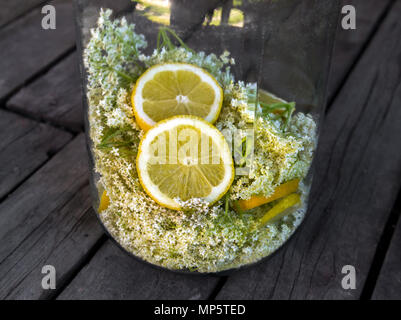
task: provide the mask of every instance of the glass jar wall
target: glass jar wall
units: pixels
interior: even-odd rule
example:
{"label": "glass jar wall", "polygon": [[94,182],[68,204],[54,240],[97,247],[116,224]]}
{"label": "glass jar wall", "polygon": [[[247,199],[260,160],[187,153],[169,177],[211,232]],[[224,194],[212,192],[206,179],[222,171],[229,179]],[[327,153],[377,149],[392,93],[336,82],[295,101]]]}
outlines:
{"label": "glass jar wall", "polygon": [[[83,88],[85,93],[86,123],[94,206],[102,224],[113,239],[131,255],[158,266],[178,271],[204,273],[227,271],[254,263],[270,255],[283,245],[296,230],[306,215],[311,178],[311,166],[316,147],[321,113],[324,109],[326,86],[339,9],[339,0],[209,0],[199,1],[179,0],[109,1],[77,0],[76,5]],[[189,132],[197,132],[195,136],[183,136]]]}

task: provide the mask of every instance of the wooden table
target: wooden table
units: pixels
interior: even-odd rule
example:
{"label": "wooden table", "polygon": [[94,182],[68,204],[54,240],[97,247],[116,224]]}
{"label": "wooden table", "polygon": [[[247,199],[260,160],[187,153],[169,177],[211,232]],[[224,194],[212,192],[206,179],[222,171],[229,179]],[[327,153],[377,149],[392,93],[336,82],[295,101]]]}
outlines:
{"label": "wooden table", "polygon": [[[57,30],[44,30],[40,28],[42,0],[2,1],[0,17],[0,291],[1,299],[392,299],[401,298],[401,206],[401,80],[401,0],[345,0],[344,4],[354,4],[357,9],[357,31],[339,31],[335,50],[334,65],[330,83],[330,101],[317,155],[317,168],[310,203],[309,218],[288,244],[269,260],[226,277],[183,275],[156,269],[130,258],[106,237],[91,207],[86,150],[83,131],[83,115],[75,39],[73,4],[65,0],[51,1],[57,11]],[[54,265],[58,273],[56,290],[42,290],[42,266]],[[356,290],[344,290],[341,285],[343,265],[353,265],[356,269]]]}

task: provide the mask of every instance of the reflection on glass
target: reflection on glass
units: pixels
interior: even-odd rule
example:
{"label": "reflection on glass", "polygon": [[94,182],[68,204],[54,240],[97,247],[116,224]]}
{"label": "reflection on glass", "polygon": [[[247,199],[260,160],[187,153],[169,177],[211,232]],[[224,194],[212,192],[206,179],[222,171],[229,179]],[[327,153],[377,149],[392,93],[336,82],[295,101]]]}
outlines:
{"label": "reflection on glass", "polygon": [[[221,25],[229,25],[239,27],[243,27],[244,23],[243,1],[239,0],[236,1],[232,0],[226,0],[228,1],[223,1],[221,5],[211,9],[206,12],[203,18],[203,23],[205,26],[210,25],[216,26]],[[182,5],[179,0],[138,0],[136,8],[140,13],[147,17],[151,21],[165,25],[170,25],[171,21],[170,7],[172,6],[173,10]]]}
{"label": "reflection on glass", "polygon": [[170,25],[170,0],[140,0],[142,1],[137,1],[138,3],[136,7],[137,10],[151,21],[165,25]]}

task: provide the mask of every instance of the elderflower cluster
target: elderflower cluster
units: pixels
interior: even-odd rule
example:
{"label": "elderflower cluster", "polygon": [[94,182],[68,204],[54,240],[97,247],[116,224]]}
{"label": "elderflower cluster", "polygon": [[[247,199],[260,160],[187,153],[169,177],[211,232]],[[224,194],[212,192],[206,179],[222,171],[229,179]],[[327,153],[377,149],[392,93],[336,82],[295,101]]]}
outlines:
{"label": "elderflower cluster", "polygon": [[[101,10],[97,27],[91,31],[91,37],[83,55],[88,74],[87,95],[89,108],[88,112],[96,175],[100,177],[97,183],[100,194],[105,190],[110,200],[110,205],[99,214],[106,227],[117,241],[130,252],[152,263],[172,269],[187,269],[202,272],[215,272],[253,262],[273,252],[285,242],[303,218],[308,188],[302,184],[300,188],[304,204],[284,219],[262,228],[255,228],[260,218],[274,203],[239,214],[226,205],[228,200],[245,199],[255,194],[271,194],[277,185],[297,177],[302,178],[306,176],[315,149],[315,122],[310,116],[298,113],[293,117],[285,134],[269,119],[255,118],[255,84],[234,81],[230,68],[234,61],[228,52],[223,52],[220,56],[179,48],[155,50],[149,57],[141,51],[147,46],[144,36],[135,33],[135,28],[124,19],[111,21],[111,10]],[[135,163],[139,143],[144,133],[136,124],[130,101],[130,93],[135,82],[146,69],[154,65],[167,62],[183,62],[193,64],[205,69],[217,79],[224,92],[223,106],[216,126],[219,130],[255,127],[255,149],[253,165],[249,176],[237,176],[229,192],[231,198],[223,199],[210,206],[201,199],[177,200],[183,210],[175,211],[162,207],[149,197],[140,184]]]}
{"label": "elderflower cluster", "polygon": [[140,58],[147,68],[163,63],[172,63],[176,62],[185,63],[196,65],[206,70],[215,77],[218,82],[224,87],[234,81],[231,73],[230,72],[230,65],[235,62],[231,59],[227,58],[230,53],[226,52],[219,57],[214,54],[205,55],[205,52],[195,52],[187,50],[186,48],[180,47],[168,50],[163,47],[161,50],[154,50],[151,56],[142,55]]}

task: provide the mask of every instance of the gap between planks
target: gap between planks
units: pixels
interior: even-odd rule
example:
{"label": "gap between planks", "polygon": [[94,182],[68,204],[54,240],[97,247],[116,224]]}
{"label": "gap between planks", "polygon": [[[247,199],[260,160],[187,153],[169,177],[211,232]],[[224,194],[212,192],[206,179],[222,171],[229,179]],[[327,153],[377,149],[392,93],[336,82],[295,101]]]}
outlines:
{"label": "gap between planks", "polygon": [[[48,67],[44,69],[38,74],[23,85],[10,95],[1,107],[3,109],[23,117],[37,122],[46,124],[51,126],[65,131],[73,135],[74,137],[83,130],[75,130],[67,125],[63,125],[51,120],[52,119],[47,119],[45,113],[41,116],[29,113],[29,111],[19,108],[9,104],[12,99],[18,96],[24,88],[29,86],[44,77],[52,70],[61,64],[66,60],[76,53],[76,49],[77,48],[73,47],[62,55],[60,58],[52,62]],[[81,90],[79,90],[78,94],[82,95]],[[74,81],[81,80],[79,79],[74,79]]]}
{"label": "gap between planks", "polygon": [[[400,188],[389,217],[385,225],[384,231],[381,236],[370,268],[365,281],[360,297],[361,300],[367,300],[371,299],[378,279],[388,251],[401,214],[401,188]],[[340,86],[330,101],[330,106],[332,105],[336,97],[342,89],[348,78],[355,68],[358,62],[373,40],[378,32],[380,27],[389,15],[396,3],[396,0],[393,0],[388,3],[384,11],[380,16],[378,20],[374,25],[373,29],[370,33],[368,39],[362,47],[357,56],[357,58],[352,65],[345,76]]]}
{"label": "gap between planks", "polygon": [[[372,30],[369,32],[365,42],[362,44],[356,55],[346,72],[342,75],[341,79],[338,79],[339,83],[336,87],[334,82],[332,85],[333,86],[332,90],[328,91],[327,102],[327,107],[324,114],[328,113],[336,98],[342,90],[347,80],[354,70],[357,64],[360,59],[364,54],[366,50],[377,33],[384,20],[386,19],[395,3],[396,0],[390,0],[374,24]],[[340,26],[342,21],[339,21],[337,36],[338,37]],[[344,0],[343,3],[349,3],[349,0]],[[359,6],[355,5],[357,11]],[[347,32],[353,32],[351,29]],[[333,71],[333,66],[331,68]]]}
{"label": "gap between planks", "polygon": [[13,110],[6,108],[6,104],[10,98],[16,94],[24,87],[29,85],[44,75],[55,66],[65,59],[70,55],[76,50],[76,46],[73,46],[61,54],[47,65],[41,69],[36,73],[30,77],[25,80],[22,84],[18,86],[14,89],[8,94],[1,98],[0,102],[1,108],[2,108],[33,120],[37,121],[39,120],[29,116],[29,115],[22,112],[17,112]]}
{"label": "gap between planks", "polygon": [[[360,254],[360,257],[352,256],[348,256],[344,257],[340,255],[335,251],[332,253],[332,257],[328,254],[324,254],[324,250],[326,249],[326,244],[322,242],[321,246],[323,249],[319,251],[318,247],[312,253],[318,255],[318,259],[314,266],[310,266],[308,270],[304,265],[308,263],[304,261],[304,256],[302,253],[300,266],[296,276],[293,284],[292,289],[287,287],[288,281],[285,283],[286,279],[288,275],[283,275],[283,281],[281,281],[281,288],[284,289],[282,292],[278,292],[279,297],[283,298],[283,293],[287,297],[285,289],[291,289],[289,292],[289,297],[298,297],[302,296],[307,297],[317,297],[316,293],[322,297],[322,296],[326,298],[329,297],[340,296],[341,292],[334,286],[329,286],[329,284],[333,283],[333,285],[337,278],[333,280],[329,277],[333,275],[330,268],[337,267],[334,263],[341,264],[340,262],[346,258],[352,261],[354,260],[363,262],[367,262],[366,253],[366,249],[365,252],[361,249],[356,252]],[[367,227],[368,234],[364,234],[362,231],[354,235],[351,231],[351,234],[346,241],[343,239],[337,239],[336,241],[344,242],[344,244],[353,245],[357,245],[356,241],[355,236],[360,236],[366,238],[371,242],[377,238],[377,242],[375,242],[375,247],[378,242],[384,243],[387,241],[379,240],[384,236],[384,232],[387,231],[384,227],[390,225],[392,221],[397,220],[397,215],[386,215],[390,212],[394,206],[394,202],[400,187],[396,181],[398,180],[394,177],[393,189],[389,190],[393,196],[389,196],[384,193],[385,191],[379,189],[381,195],[386,195],[385,198],[389,200],[385,207],[377,202],[373,202],[380,208],[375,210],[389,209],[382,214],[386,214],[381,222],[379,217],[373,218],[372,212],[370,212],[374,223],[375,220],[378,228],[380,228],[376,231],[381,233],[377,234],[375,229],[369,230]],[[379,125],[383,124],[384,121],[388,122],[391,119],[386,110],[386,105],[383,105],[385,102],[383,101],[381,112],[385,112],[385,114],[382,118],[382,122],[380,122],[380,118],[377,118],[378,122],[376,122],[374,117],[370,119],[366,117],[365,113],[364,108],[361,109],[359,118],[355,119],[355,121],[360,121],[363,116],[363,119],[368,129],[371,125],[373,130],[368,133],[370,137],[374,136],[374,132],[377,130]],[[378,42],[379,40],[377,33],[375,36],[376,41],[370,41],[369,49],[365,51],[361,58],[358,62],[358,66],[352,74],[350,79],[354,84],[357,77],[354,73],[356,72],[361,73],[361,69],[360,64],[366,66],[366,59],[372,60],[375,50],[372,54],[372,47],[373,47],[377,50],[379,46]],[[346,210],[348,205],[352,203],[351,200],[359,201],[357,194],[357,190],[352,190],[352,194],[344,198],[344,205],[336,205],[331,201],[329,201],[327,206],[322,214],[329,211],[333,209],[333,207],[339,211]],[[342,174],[346,175],[346,179],[343,179],[345,184],[345,182],[349,183],[353,181],[356,173],[352,177],[348,175],[353,171],[343,167],[346,161],[341,161],[341,157],[345,158],[349,158],[349,152],[348,154],[344,152],[343,155],[344,156],[338,155],[340,161],[337,161],[340,166],[338,174]],[[350,126],[350,133],[351,133],[348,137],[344,137],[348,146],[352,141],[350,140],[358,141],[354,139],[360,138],[361,130],[357,125],[352,125],[354,126]],[[365,265],[363,268],[366,270],[364,274],[361,278],[367,277],[371,270],[372,263],[377,256],[375,258],[376,249],[372,247],[371,254],[371,260],[369,261],[369,265]],[[308,281],[304,278],[308,277],[311,272],[311,276],[309,280],[309,285],[313,285],[317,291],[315,293],[310,290],[304,291],[298,284],[302,284]],[[384,20],[380,28],[380,35],[386,34],[385,30],[389,30],[391,27],[390,23],[394,20],[394,15],[392,15],[392,20],[388,21]],[[387,81],[383,80],[383,74],[379,74],[382,76],[380,78],[382,85],[397,76],[397,70],[392,70]],[[396,173],[399,168],[394,165],[398,164],[393,160],[389,165],[393,168],[381,172],[382,175],[392,173],[388,170],[394,170]],[[373,101],[358,101],[361,103],[360,106],[365,102],[365,107],[367,102],[370,104],[370,110],[372,110],[372,106],[378,98],[377,93],[371,97],[367,94],[368,98],[376,99]],[[346,101],[345,98],[352,99],[352,94],[341,91],[342,94],[341,97],[343,103]],[[239,286],[247,286],[245,278],[242,282],[237,281],[236,285],[232,287],[233,290],[241,287]],[[393,122],[391,126],[386,133],[386,136],[392,133],[396,134],[396,127]],[[339,230],[346,227],[345,222],[349,222],[345,216],[343,221],[338,220],[338,226],[341,227]],[[371,83],[361,83],[359,87],[360,90],[369,89]],[[369,149],[375,150],[375,146],[379,150],[383,150],[383,148],[379,149],[381,140],[376,139],[375,144]],[[371,76],[372,84],[375,82],[374,76],[372,74],[369,70],[369,68],[365,68],[366,72],[366,76]],[[359,171],[358,176],[364,175],[366,172],[360,167],[356,166],[354,172],[355,170]],[[360,143],[355,143],[351,146],[355,148],[354,152],[362,147],[361,146]],[[396,112],[396,108],[394,108],[394,101],[390,101],[389,105],[393,104],[393,108],[388,110],[393,113]],[[285,251],[288,251],[289,255],[291,254],[291,250],[295,245],[291,245],[289,248],[288,245]],[[354,295],[350,293],[349,295],[343,294],[342,297],[346,298],[352,298]],[[312,245],[312,243],[315,242],[316,238],[312,238],[309,243],[311,243],[309,247],[317,247]],[[265,294],[264,297],[268,293],[265,289],[259,288],[260,292]],[[371,187],[359,186],[365,190],[370,191]],[[369,165],[374,162],[365,161],[366,163],[364,167],[368,168],[368,164]],[[297,234],[296,238],[304,238],[307,236],[301,236],[301,234]],[[341,114],[335,117],[333,117],[333,112],[331,112],[331,118],[336,118],[341,117]],[[398,6],[394,9],[400,10],[400,2],[397,2]],[[352,217],[352,216],[348,219],[353,219],[358,223],[357,217]],[[335,197],[340,191],[334,190],[334,196]],[[336,128],[340,134],[343,130],[340,128]],[[334,141],[335,147],[340,143]],[[378,197],[377,195],[372,201],[376,201]],[[361,292],[363,285],[357,290]],[[384,66],[387,66],[386,61],[383,61]],[[291,263],[287,263],[287,269],[291,268],[288,265]],[[364,207],[362,202],[360,208],[364,208]],[[328,281],[327,288],[324,284]],[[393,84],[397,86],[398,82],[395,82]],[[377,134],[382,133],[383,136],[385,134],[381,131]],[[330,266],[330,258],[333,262]],[[309,254],[308,258],[311,258],[311,254]],[[297,278],[301,274],[301,279]],[[336,141],[342,141],[337,138]],[[318,264],[321,260],[321,263],[318,267]],[[389,68],[393,65],[389,64]],[[378,75],[376,73],[376,81]],[[392,145],[388,145],[389,149]],[[296,252],[293,249],[292,252],[292,253]],[[259,285],[255,282],[255,286]],[[273,293],[277,293],[273,289]],[[388,38],[387,36],[388,41],[392,41]],[[369,93],[369,90],[364,92]],[[291,281],[291,278],[286,280]],[[398,115],[396,113],[393,117]],[[371,141],[369,138],[367,142]],[[385,138],[383,142],[387,141]],[[390,185],[386,188],[389,189]],[[391,87],[387,90],[389,90],[393,87]],[[387,96],[391,96],[391,92],[390,94]],[[344,113],[344,117],[347,115]],[[345,125],[348,123],[345,121]],[[353,124],[351,122],[347,124]],[[366,138],[362,139],[366,141]],[[363,155],[363,148],[362,150],[361,150]],[[330,196],[331,200],[333,196]],[[363,220],[359,221],[363,223]],[[386,28],[384,30],[381,28]],[[340,125],[335,125],[338,127]],[[323,260],[320,259],[321,256]],[[393,64],[395,63],[393,60]],[[373,88],[377,89],[376,87]],[[388,99],[384,100],[387,101]],[[295,288],[294,283],[296,286]]]}
{"label": "gap between planks", "polygon": [[[86,255],[85,255],[79,263],[77,263],[74,269],[70,271],[70,272],[61,286],[57,287],[57,288],[54,293],[50,295],[47,299],[52,300],[56,300],[59,296],[70,284],[84,267],[89,264],[89,263],[101,247],[107,242],[108,238],[108,236],[104,233],[103,233]],[[93,214],[93,212],[90,213]]]}
{"label": "gap between planks", "polygon": [[[24,10],[19,13],[15,14],[10,20],[5,19],[3,20],[7,20],[2,24],[0,24],[0,28],[3,28],[8,26],[8,25],[30,13],[30,12],[43,6],[49,2],[46,0],[37,0],[37,2],[31,5],[32,6],[28,5],[28,7],[23,9]],[[21,3],[18,3],[17,8],[18,6],[17,10],[22,8],[23,7],[25,3],[22,6]],[[9,5],[13,5],[17,2],[15,1],[9,1]],[[3,7],[2,10],[8,9]]]}
{"label": "gap between planks", "polygon": [[[58,15],[57,30],[43,30],[40,25],[40,21],[43,16],[39,8],[32,10],[25,15],[11,23],[5,27],[0,29],[1,38],[0,41],[4,49],[0,54],[3,60],[2,67],[6,68],[0,78],[0,102],[6,100],[14,93],[26,83],[34,79],[60,59],[67,53],[75,47],[72,3],[66,0],[56,0],[48,3],[56,7]],[[29,52],[25,50],[27,47],[31,48]]]}
{"label": "gap between planks", "polygon": [[395,231],[400,220],[401,212],[401,187],[396,200],[386,224],[375,253],[374,258],[361,294],[361,300],[367,300],[371,299],[373,294],[376,287],[377,282],[382,270],[383,265],[385,261],[386,255],[389,251],[389,248],[392,242]]}

